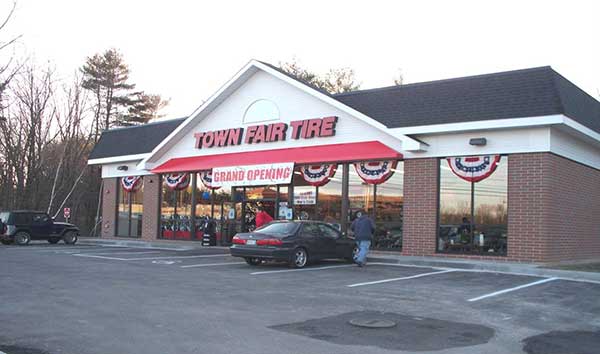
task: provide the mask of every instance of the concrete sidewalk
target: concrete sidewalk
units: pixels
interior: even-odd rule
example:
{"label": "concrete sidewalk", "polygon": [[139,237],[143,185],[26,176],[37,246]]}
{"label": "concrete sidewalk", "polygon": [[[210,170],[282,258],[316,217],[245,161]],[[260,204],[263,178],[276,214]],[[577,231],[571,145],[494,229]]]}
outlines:
{"label": "concrete sidewalk", "polygon": [[[586,281],[600,284],[600,273],[592,272],[570,271],[545,268],[546,265],[531,263],[501,262],[460,259],[451,259],[435,257],[423,257],[403,256],[397,253],[376,251],[371,251],[368,261],[372,262],[393,263],[401,265],[429,267],[449,269],[460,269],[465,271],[507,273],[543,277],[555,277],[569,280]],[[121,247],[189,250],[205,248],[220,249],[225,249],[229,247],[213,246],[202,246],[201,242],[193,241],[188,242],[163,240],[147,241],[119,239],[103,239],[88,237],[80,237],[77,244],[91,244]]]}

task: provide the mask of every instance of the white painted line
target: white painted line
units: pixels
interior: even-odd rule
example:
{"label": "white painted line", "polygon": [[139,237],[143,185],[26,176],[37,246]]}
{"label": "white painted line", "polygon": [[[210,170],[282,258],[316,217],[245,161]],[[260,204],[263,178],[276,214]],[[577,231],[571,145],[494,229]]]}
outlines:
{"label": "white painted line", "polygon": [[271,271],[265,271],[249,273],[252,275],[261,275],[265,274],[282,273],[290,272],[309,271],[314,271],[330,269],[346,267],[352,267],[356,265],[352,265],[348,264],[348,265],[329,266],[321,267],[310,268],[292,269],[279,270]]}
{"label": "white painted line", "polygon": [[361,286],[378,284],[397,281],[404,280],[413,279],[427,276],[440,274],[452,272],[457,271],[452,269],[448,269],[446,270],[445,270],[434,272],[420,274],[411,276],[396,278],[386,279],[375,281],[369,282],[359,283],[348,285],[346,286],[349,287],[356,287]]}
{"label": "white painted line", "polygon": [[395,263],[375,262],[369,262],[368,265],[375,265],[392,266],[399,267],[416,268],[431,269],[442,270],[455,269],[453,268],[442,267],[428,266],[415,265],[403,264]]}
{"label": "white painted line", "polygon": [[214,266],[227,265],[244,264],[247,262],[225,262],[223,263],[214,263],[202,264],[198,264],[190,265],[180,266],[181,268],[185,268],[204,267]]}
{"label": "white painted line", "polygon": [[547,278],[538,281],[511,288],[498,291],[492,293],[469,299],[470,300],[467,301],[472,302],[499,295],[514,291],[533,286],[545,283],[559,279],[557,278]]}
{"label": "white painted line", "polygon": [[111,260],[128,261],[150,260],[167,259],[197,258],[218,257],[229,257],[229,254],[220,254],[206,255],[184,256],[176,256],[154,257],[128,258],[124,258],[112,257],[96,255],[90,254],[78,253],[76,254],[72,254],[73,256],[93,258],[107,259]]}
{"label": "white painted line", "polygon": [[82,257],[91,258],[95,258],[113,260],[125,261],[128,259],[124,258],[110,257],[104,256],[100,256],[87,254],[75,253],[77,254],[72,254],[72,256]]}
{"label": "white painted line", "polygon": [[74,252],[79,254],[94,255],[129,255],[127,254],[133,255],[152,254],[159,254],[162,252],[158,251],[139,252],[133,251],[129,251],[125,252],[112,252],[92,253],[86,253]]}

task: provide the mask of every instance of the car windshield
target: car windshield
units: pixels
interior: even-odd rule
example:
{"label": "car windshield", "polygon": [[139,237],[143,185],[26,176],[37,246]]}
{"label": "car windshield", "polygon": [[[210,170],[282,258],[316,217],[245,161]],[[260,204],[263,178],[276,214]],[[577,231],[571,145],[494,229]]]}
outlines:
{"label": "car windshield", "polygon": [[297,224],[289,222],[283,223],[278,222],[274,223],[270,223],[258,229],[253,232],[262,233],[276,235],[286,235],[294,233],[298,226]]}
{"label": "car windshield", "polygon": [[8,212],[0,212],[0,221],[3,221],[1,222],[5,223],[7,222],[10,215],[10,213]]}

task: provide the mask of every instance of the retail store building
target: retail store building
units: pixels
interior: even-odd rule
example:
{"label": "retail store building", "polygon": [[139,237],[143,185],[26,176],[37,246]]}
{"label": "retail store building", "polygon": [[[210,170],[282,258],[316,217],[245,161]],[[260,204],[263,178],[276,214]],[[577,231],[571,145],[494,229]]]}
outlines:
{"label": "retail store building", "polygon": [[378,224],[373,248],[399,251],[403,254],[535,262],[552,262],[600,258],[600,103],[549,67],[545,67],[329,95],[294,78],[266,63],[252,60],[189,117],[105,131],[89,157],[89,164],[102,166],[103,185],[101,238],[122,238],[199,240],[207,217],[216,221],[217,243],[226,244],[236,232],[251,228],[253,213],[260,204],[277,219],[316,219],[334,224],[345,232],[356,211],[367,210]]}

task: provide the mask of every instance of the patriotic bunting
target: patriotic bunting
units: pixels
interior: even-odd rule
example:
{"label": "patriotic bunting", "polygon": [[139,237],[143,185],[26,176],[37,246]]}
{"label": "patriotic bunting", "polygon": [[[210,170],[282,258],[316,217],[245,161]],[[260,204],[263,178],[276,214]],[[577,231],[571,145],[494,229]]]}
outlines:
{"label": "patriotic bunting", "polygon": [[128,192],[133,192],[138,191],[142,184],[142,177],[140,176],[129,176],[121,178],[121,183],[124,190]]}
{"label": "patriotic bunting", "polygon": [[388,161],[360,162],[354,164],[357,173],[361,178],[365,182],[369,184],[380,184],[384,182],[390,178],[393,174],[394,170],[397,165],[397,161],[388,160]]}
{"label": "patriotic bunting", "polygon": [[501,155],[485,155],[481,156],[459,157],[453,157],[447,158],[448,163],[453,173],[462,179],[471,182],[478,182],[483,180],[490,176],[495,170],[501,158]]}
{"label": "patriotic bunting", "polygon": [[212,178],[212,170],[207,170],[209,171],[202,171],[197,174],[199,175],[201,180],[205,187],[215,190],[221,188],[219,187],[214,187],[212,184],[213,179]]}
{"label": "patriotic bunting", "polygon": [[188,174],[184,173],[176,173],[174,174],[168,174],[164,176],[165,182],[165,183],[170,189],[175,190],[181,190],[186,189],[189,185],[190,179]]}
{"label": "patriotic bunting", "polygon": [[326,185],[329,181],[335,174],[337,165],[331,164],[324,164],[320,165],[306,165],[300,167],[300,171],[305,181],[314,186],[322,186]]}

